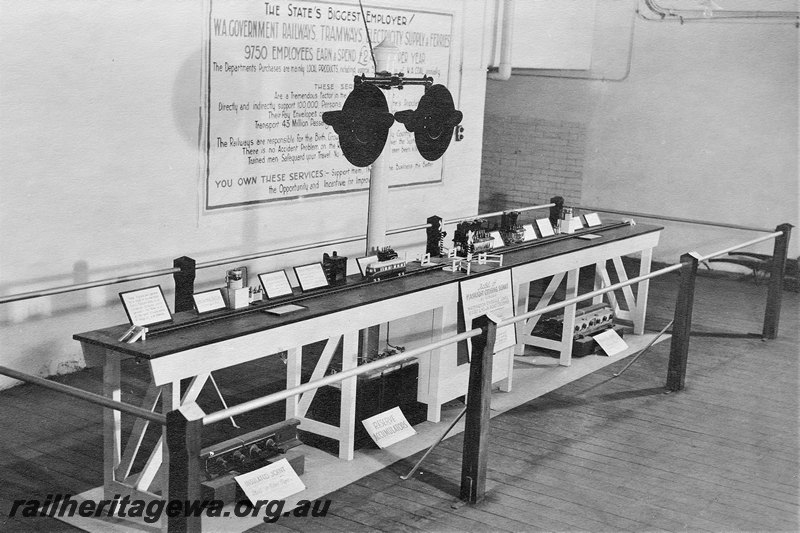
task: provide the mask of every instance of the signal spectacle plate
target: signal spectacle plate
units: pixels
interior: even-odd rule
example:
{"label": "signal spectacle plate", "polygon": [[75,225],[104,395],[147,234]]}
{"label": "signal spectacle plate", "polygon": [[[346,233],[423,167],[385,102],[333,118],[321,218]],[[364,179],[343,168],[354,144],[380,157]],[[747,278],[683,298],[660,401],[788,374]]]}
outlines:
{"label": "signal spectacle plate", "polygon": [[394,116],[389,112],[387,101],[380,88],[368,84],[361,84],[356,86],[346,99],[342,111],[329,111],[322,114],[323,122],[333,127],[338,136],[343,155],[352,164],[357,167],[366,167],[373,163],[381,153],[387,140],[389,130],[394,122]]}
{"label": "signal spectacle plate", "polygon": [[407,130],[415,134],[415,143],[422,157],[429,161],[435,161],[442,156],[450,144],[454,129],[463,119],[463,113],[455,109],[454,102],[451,94],[445,86],[437,84],[427,89],[425,93],[421,98],[416,111],[406,110],[395,113],[395,119],[404,124]]}

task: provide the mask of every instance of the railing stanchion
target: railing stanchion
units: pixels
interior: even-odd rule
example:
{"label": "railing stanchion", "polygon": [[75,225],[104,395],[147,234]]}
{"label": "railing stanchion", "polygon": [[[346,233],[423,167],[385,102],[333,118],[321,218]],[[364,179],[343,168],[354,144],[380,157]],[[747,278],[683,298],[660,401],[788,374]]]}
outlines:
{"label": "railing stanchion", "polygon": [[762,334],[762,338],[767,339],[773,339],[777,338],[780,317],[782,293],[785,268],[792,225],[786,223],[777,226],[775,231],[779,231],[783,234],[775,238],[765,314]]}
{"label": "railing stanchion", "polygon": [[696,277],[700,256],[693,252],[687,254],[683,254],[680,259],[683,266],[680,271],[680,285],[675,307],[666,389],[672,392],[684,389],[691,330],[694,294]]}
{"label": "railing stanchion", "polygon": [[460,499],[469,503],[477,503],[484,499],[488,453],[489,428],[493,353],[496,334],[496,323],[485,315],[473,320],[472,329],[481,328],[485,334],[472,338],[472,353],[471,357],[465,422]]}
{"label": "railing stanchion", "polygon": [[174,312],[188,311],[193,309],[193,302],[192,295],[194,291],[194,284],[196,272],[196,263],[194,259],[186,256],[182,256],[173,261],[174,268],[180,268],[180,272],[176,272],[173,274],[175,286],[175,299]]}
{"label": "railing stanchion", "polygon": [[[167,444],[169,465],[167,500],[165,508],[169,509],[173,502],[181,502],[182,506],[202,500],[200,483],[201,469],[200,459],[201,449],[201,433],[203,425],[203,412],[197,405],[192,403],[167,413]],[[167,533],[201,532],[201,516],[187,516],[186,507],[181,507],[181,512],[177,513],[173,512],[167,513]]]}

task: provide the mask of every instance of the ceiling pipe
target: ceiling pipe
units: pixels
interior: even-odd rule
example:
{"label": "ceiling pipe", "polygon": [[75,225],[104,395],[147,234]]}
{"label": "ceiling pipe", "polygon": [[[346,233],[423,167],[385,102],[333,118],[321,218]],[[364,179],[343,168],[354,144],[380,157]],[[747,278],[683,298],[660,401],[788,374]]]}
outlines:
{"label": "ceiling pipe", "polygon": [[643,0],[643,4],[659,18],[650,18],[640,11],[639,16],[644,20],[651,21],[668,21],[672,20],[681,22],[696,21],[704,21],[709,22],[718,21],[745,20],[779,21],[797,23],[800,18],[800,11],[757,11],[727,10],[719,8],[707,7],[700,9],[681,9],[665,7],[659,4],[657,0]]}
{"label": "ceiling pipe", "polygon": [[488,75],[489,79],[504,81],[510,79],[512,70],[512,47],[515,4],[514,0],[503,0],[503,15],[501,33],[500,56],[500,61],[499,66],[495,69],[491,67]]}

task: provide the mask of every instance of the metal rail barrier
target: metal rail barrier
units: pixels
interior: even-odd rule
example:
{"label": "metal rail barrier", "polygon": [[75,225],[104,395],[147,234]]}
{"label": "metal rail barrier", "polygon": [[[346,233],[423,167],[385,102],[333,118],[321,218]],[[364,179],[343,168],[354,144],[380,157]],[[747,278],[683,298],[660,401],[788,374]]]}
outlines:
{"label": "metal rail barrier", "polygon": [[[694,285],[698,262],[769,239],[775,239],[775,256],[785,258],[792,225],[782,224],[774,233],[702,257],[695,252],[683,255],[679,263],[510,318],[496,322],[485,316],[477,318],[469,331],[392,356],[206,415],[200,409],[180,408],[164,415],[112,400],[106,397],[0,366],[0,374],[58,391],[96,404],[140,417],[167,426],[167,446],[170,456],[168,500],[173,501],[201,501],[200,478],[202,467],[200,460],[202,427],[207,425],[328,385],[426,354],[435,349],[469,339],[473,345],[467,399],[460,496],[463,501],[475,503],[484,498],[488,447],[488,424],[490,412],[491,374],[494,341],[497,328],[507,326],[587,300],[621,288],[676,271],[681,271],[681,282],[676,304],[666,387],[668,391],[682,390],[684,382],[691,324]],[[782,267],[786,261],[774,261],[765,319],[764,331],[768,332],[767,321],[771,321],[770,332],[776,335],[780,301],[771,300],[774,289],[782,291]],[[201,516],[169,516],[168,531],[199,531]],[[777,303],[777,311],[769,308]]]}
{"label": "metal rail barrier", "polygon": [[164,414],[154,412],[126,403],[115,401],[107,397],[88,391],[35,376],[12,369],[4,366],[0,366],[0,375],[4,375],[21,381],[40,386],[47,389],[56,391],[88,402],[136,416],[161,425],[166,425],[166,418]]}
{"label": "metal rail barrier", "polygon": [[[341,244],[366,240],[366,235],[357,235],[342,238],[283,248],[279,249],[229,257],[198,263],[187,257],[182,257],[175,260],[173,268],[155,270],[103,279],[85,283],[65,285],[51,288],[0,296],[0,304],[9,303],[29,299],[66,293],[127,282],[163,276],[173,274],[176,278],[189,275],[186,270],[191,267],[191,279],[194,280],[193,270],[209,268],[242,261],[252,260]],[[448,224],[462,221],[499,215],[512,211],[526,211],[550,207],[556,204],[544,204],[472,216],[449,220],[442,222]],[[386,235],[394,235],[428,228],[431,224],[421,224],[388,230]],[[176,312],[184,309],[178,309],[176,297]]]}
{"label": "metal rail barrier", "polygon": [[577,209],[607,213],[640,217],[645,218],[678,222],[741,230],[761,232],[773,232],[773,229],[769,229],[757,227],[745,226],[736,224],[724,223],[695,219],[684,218],[671,216],[651,214],[632,211],[626,211],[595,207],[583,206],[576,206]]}

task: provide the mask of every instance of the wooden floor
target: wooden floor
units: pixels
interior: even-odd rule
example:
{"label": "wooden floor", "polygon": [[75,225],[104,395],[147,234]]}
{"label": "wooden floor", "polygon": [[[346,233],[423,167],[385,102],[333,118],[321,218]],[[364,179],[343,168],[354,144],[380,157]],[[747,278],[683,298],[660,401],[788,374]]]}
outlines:
{"label": "wooden floor", "polygon": [[[626,363],[620,362],[492,419],[487,500],[475,506],[452,507],[459,490],[462,438],[445,440],[411,481],[398,479],[420,456],[413,456],[327,496],[333,503],[326,518],[283,518],[254,531],[800,531],[798,431],[799,325],[797,292],[784,292],[780,339],[764,342],[747,334],[760,332],[766,286],[726,279],[700,278],[697,287],[686,391],[663,395],[669,341],[656,346],[620,378],[611,377]],[[0,393],[0,531],[76,531],[54,519],[6,517],[14,499],[42,498],[53,493],[76,493],[101,484],[102,441],[99,408],[30,386],[21,386]],[[672,318],[677,276],[665,276],[652,282],[648,330],[658,330]],[[221,388],[237,402],[260,393],[245,386],[240,374],[219,376]],[[90,390],[100,391],[99,372],[89,369],[58,380]],[[135,381],[123,391],[123,400],[132,401],[144,385]]]}

